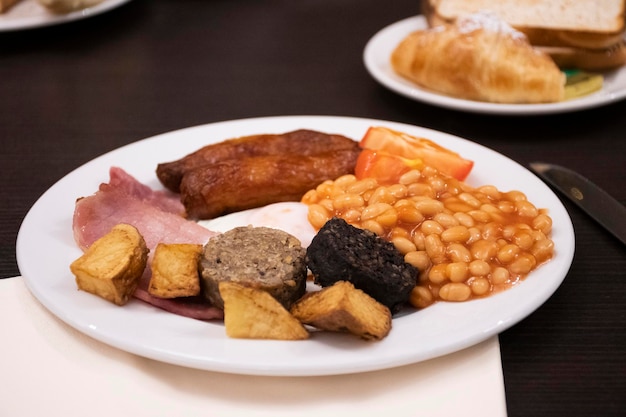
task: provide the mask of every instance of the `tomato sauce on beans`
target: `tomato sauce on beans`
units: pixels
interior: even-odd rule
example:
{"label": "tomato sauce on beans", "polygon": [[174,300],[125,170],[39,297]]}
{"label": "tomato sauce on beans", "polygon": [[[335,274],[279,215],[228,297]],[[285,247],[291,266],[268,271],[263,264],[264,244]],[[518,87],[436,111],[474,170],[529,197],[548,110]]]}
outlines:
{"label": "tomato sauce on beans", "polygon": [[333,181],[326,181],[304,195],[301,201],[309,206],[308,218],[313,227],[320,229],[332,216],[341,217],[354,226],[370,230],[392,243],[404,255],[405,261],[420,269],[419,282],[412,292],[410,301],[413,306],[423,308],[437,301],[464,301],[489,295],[515,285],[537,267],[554,256],[554,243],[550,238],[552,222],[545,209],[537,209],[520,190],[504,192],[490,185],[475,188],[453,178],[440,174],[435,168],[426,167],[403,174],[397,184],[380,185],[373,177],[359,180],[353,175],[345,175]]}

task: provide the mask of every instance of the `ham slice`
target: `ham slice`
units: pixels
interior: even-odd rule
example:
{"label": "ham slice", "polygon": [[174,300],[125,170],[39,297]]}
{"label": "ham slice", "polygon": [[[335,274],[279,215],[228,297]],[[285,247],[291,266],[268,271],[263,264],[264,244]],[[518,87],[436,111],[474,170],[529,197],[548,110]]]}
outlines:
{"label": "ham slice", "polygon": [[158,243],[191,243],[204,244],[216,233],[207,229],[192,221],[185,219],[181,214],[185,212],[180,202],[174,200],[174,195],[152,190],[121,169],[113,166],[110,171],[110,182],[101,184],[98,191],[93,195],[78,199],[75,206],[73,221],[73,230],[75,241],[82,250],[86,249],[96,240],[110,231],[113,226],[120,223],[126,223],[135,226],[143,236],[148,248],[153,251]]}
{"label": "ham slice", "polygon": [[[176,195],[168,192],[156,191],[138,181],[119,167],[112,167],[109,172],[110,182],[101,184],[96,194],[81,198],[76,201],[73,219],[73,232],[75,241],[82,250],[86,250],[91,244],[111,230],[116,224],[125,223],[135,226],[143,236],[147,246],[152,254],[158,243],[194,243],[203,245],[213,236],[217,234],[183,217],[184,209]],[[213,306],[199,297],[183,299],[161,299],[148,294],[147,287],[150,276],[150,266],[148,266],[140,284],[134,295],[138,299],[178,315],[204,320],[219,319],[223,318],[223,311]]]}

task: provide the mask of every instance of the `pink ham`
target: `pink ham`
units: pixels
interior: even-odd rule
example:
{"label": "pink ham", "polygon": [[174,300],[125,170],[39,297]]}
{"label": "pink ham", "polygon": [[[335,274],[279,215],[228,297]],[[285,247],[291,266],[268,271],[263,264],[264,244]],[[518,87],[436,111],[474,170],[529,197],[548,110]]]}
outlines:
{"label": "pink ham", "polygon": [[[100,185],[99,190],[93,195],[81,198],[76,201],[73,219],[73,230],[75,241],[83,251],[95,241],[110,231],[116,224],[125,223],[135,226],[143,236],[147,246],[152,254],[158,243],[191,243],[204,244],[216,233],[184,218],[184,208],[175,195],[168,192],[155,191],[140,182],[120,168],[112,167],[110,171],[110,181]],[[204,320],[219,319],[223,318],[223,311],[210,305],[198,297],[183,299],[161,299],[148,294],[147,287],[150,276],[150,266],[148,266],[140,284],[134,295],[136,298],[178,315]]]}
{"label": "pink ham", "polygon": [[73,219],[73,229],[75,241],[81,249],[85,250],[96,240],[110,231],[113,226],[120,223],[126,223],[135,226],[143,236],[149,249],[153,251],[158,243],[193,243],[204,244],[216,233],[182,217],[180,211],[172,200],[172,196],[162,192],[152,190],[119,168],[113,167],[110,171],[111,182],[100,184],[99,190],[94,194],[77,200]]}

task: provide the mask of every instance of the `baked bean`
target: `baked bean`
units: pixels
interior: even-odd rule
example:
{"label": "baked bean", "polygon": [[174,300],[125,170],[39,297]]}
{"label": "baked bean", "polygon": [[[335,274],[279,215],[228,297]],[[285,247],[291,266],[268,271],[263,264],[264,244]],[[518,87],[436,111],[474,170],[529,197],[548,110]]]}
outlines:
{"label": "baked bean", "polygon": [[421,179],[421,172],[418,170],[411,170],[401,175],[399,179],[399,184],[407,185],[411,184],[416,183]]}
{"label": "baked bean", "polygon": [[530,254],[524,254],[519,256],[509,264],[508,268],[511,273],[516,274],[526,274],[530,272],[534,267],[536,265],[536,261],[534,257]]}
{"label": "baked bean", "polygon": [[492,218],[490,214],[484,211],[480,210],[470,210],[468,213],[472,218],[478,222],[482,223],[486,223],[491,221]]}
{"label": "baked bean", "polygon": [[469,299],[471,295],[471,290],[469,286],[463,283],[447,283],[440,288],[439,292],[439,296],[442,300],[449,301],[465,301]]}
{"label": "baked bean", "polygon": [[485,276],[489,274],[490,270],[490,266],[486,261],[482,260],[473,260],[469,265],[469,269],[470,273],[474,276]]}
{"label": "baked bean", "polygon": [[345,210],[364,206],[365,202],[362,196],[354,194],[343,194],[338,196],[332,200],[334,210]]}
{"label": "baked bean", "polygon": [[552,240],[546,239],[537,240],[533,246],[531,252],[539,263],[546,261],[552,257],[554,250],[554,244]]}
{"label": "baked bean", "polygon": [[531,203],[527,201],[523,200],[525,201],[519,201],[515,202],[515,204],[517,211],[520,216],[527,217],[535,217],[539,215],[538,211],[535,206]]}
{"label": "baked bean", "polygon": [[318,229],[322,227],[330,218],[330,213],[322,206],[318,204],[311,204],[308,208],[308,212],[307,217],[309,221],[313,227]]}
{"label": "baked bean", "polygon": [[368,178],[358,181],[349,185],[348,186],[345,191],[351,194],[362,194],[368,190],[372,190],[378,187],[378,182],[373,178]]}
{"label": "baked bean", "polygon": [[433,220],[426,220],[421,224],[420,228],[422,232],[426,235],[435,234],[439,234],[443,233],[444,229],[440,224]]}
{"label": "baked bean", "polygon": [[494,200],[498,200],[502,197],[500,192],[495,186],[491,185],[485,185],[478,187],[476,190],[484,194],[490,198],[488,199]]}
{"label": "baked bean", "polygon": [[534,217],[532,224],[534,229],[539,230],[545,234],[546,235],[547,235],[551,232],[552,224],[552,219],[548,216],[545,214],[539,214],[535,219]]}
{"label": "baked bean", "polygon": [[414,232],[413,237],[413,242],[418,250],[425,250],[425,236],[423,233],[419,232]]}
{"label": "baked bean", "polygon": [[531,248],[534,244],[535,240],[530,233],[524,230],[519,230],[514,233],[512,241],[518,246],[522,249],[527,250]]}
{"label": "baked bean", "polygon": [[304,195],[301,201],[309,206],[308,221],[316,228],[320,228],[333,216],[344,218],[351,224],[366,229],[391,242],[404,256],[404,260],[419,270],[418,284],[411,293],[411,305],[422,308],[438,300],[459,301],[484,296],[513,285],[542,263],[547,261],[554,255],[554,243],[550,238],[552,220],[545,209],[539,209],[528,201],[524,193],[516,190],[503,192],[491,185],[474,188],[455,179],[439,174],[436,169],[426,166],[419,170],[412,170],[402,175],[397,184],[381,185],[373,178],[359,180],[353,175],[345,175],[334,181],[326,181]]}
{"label": "baked bean", "polygon": [[387,228],[393,227],[397,224],[398,218],[397,211],[392,207],[386,211],[376,217],[376,221],[384,227]]}
{"label": "baked bean", "polygon": [[379,203],[383,203],[392,205],[396,203],[397,200],[395,196],[391,193],[387,187],[377,187],[367,201],[371,205]]}
{"label": "baked bean", "polygon": [[442,263],[431,266],[430,271],[429,270],[428,277],[431,283],[440,284],[448,279],[446,268],[447,270],[447,265]]}
{"label": "baked bean", "polygon": [[470,206],[474,208],[478,208],[481,206],[481,202],[473,195],[469,193],[464,192],[464,193],[459,194],[458,199]]}
{"label": "baked bean", "polygon": [[410,240],[411,236],[410,231],[409,231],[404,228],[397,226],[396,226],[389,232],[387,236],[389,240],[393,240],[394,238],[398,238],[400,237],[405,238]]}
{"label": "baked bean", "polygon": [[472,260],[472,256],[469,249],[465,245],[457,243],[453,243],[448,245],[446,253],[453,262],[464,262],[468,263]]}
{"label": "baked bean", "polygon": [[427,253],[434,262],[438,260],[445,259],[445,247],[439,236],[435,234],[432,234],[425,237],[425,249]]}
{"label": "baked bean", "polygon": [[481,239],[472,243],[470,247],[471,256],[475,259],[485,261],[489,261],[495,257],[498,251],[498,246],[496,242],[492,240]]}
{"label": "baked bean", "polygon": [[513,244],[507,244],[498,250],[497,258],[501,263],[506,264],[510,263],[515,260],[516,257],[520,250],[520,248]]}
{"label": "baked bean", "polygon": [[[407,205],[395,206],[398,216],[398,220],[404,223],[411,224],[418,224],[424,222],[424,215],[412,205]],[[404,201],[408,202],[408,200],[400,200]]]}
{"label": "baked bean", "polygon": [[421,199],[417,200],[414,204],[418,211],[420,211],[423,215],[428,216],[433,216],[443,211],[444,207],[443,203],[437,200],[429,198],[424,198],[426,199]]}
{"label": "baked bean", "polygon": [[404,237],[394,237],[391,241],[399,252],[404,255],[408,253],[417,251],[415,244],[410,240]]}
{"label": "baked bean", "polygon": [[406,186],[402,184],[393,184],[388,187],[388,192],[397,200],[405,198],[408,194],[408,190]]}
{"label": "baked bean", "polygon": [[434,300],[431,292],[428,288],[420,286],[415,286],[411,292],[409,301],[412,306],[416,308],[424,308],[432,304]]}
{"label": "baked bean", "polygon": [[460,224],[465,226],[469,228],[474,226],[475,224],[474,220],[471,216],[464,212],[455,212],[453,215],[454,217]]}
{"label": "baked bean", "polygon": [[376,203],[367,206],[362,210],[361,218],[363,221],[373,219],[381,215],[392,208],[391,204],[383,203]]}
{"label": "baked bean", "polygon": [[335,185],[345,190],[348,186],[357,182],[357,179],[355,175],[351,174],[341,176],[334,181]]}
{"label": "baked bean", "polygon": [[431,267],[431,263],[430,258],[427,253],[423,250],[414,250],[416,251],[406,253],[404,257],[405,262],[410,264],[422,271],[424,271]]}
{"label": "baked bean", "polygon": [[444,228],[448,228],[459,225],[459,220],[452,215],[453,214],[445,213],[439,213],[434,216],[433,220],[438,223]]}
{"label": "baked bean", "polygon": [[454,226],[445,230],[441,233],[441,237],[442,241],[447,242],[466,242],[470,237],[470,233],[468,229],[464,226]]}
{"label": "baked bean", "polygon": [[469,274],[469,270],[468,266],[466,262],[453,262],[448,264],[447,263],[446,272],[449,280],[453,282],[464,282],[468,278]]}
{"label": "baked bean", "polygon": [[470,283],[470,287],[473,294],[480,296],[487,294],[491,289],[491,284],[487,278],[476,278]]}
{"label": "baked bean", "polygon": [[436,198],[437,194],[428,184],[413,183],[407,186],[407,196],[421,196],[431,198]]}

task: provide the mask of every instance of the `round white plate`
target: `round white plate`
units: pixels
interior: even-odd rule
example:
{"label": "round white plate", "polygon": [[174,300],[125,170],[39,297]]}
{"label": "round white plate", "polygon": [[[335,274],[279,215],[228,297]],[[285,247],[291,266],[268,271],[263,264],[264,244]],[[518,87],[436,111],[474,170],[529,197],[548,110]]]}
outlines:
{"label": "round white plate", "polygon": [[55,14],[50,12],[35,0],[22,0],[6,12],[0,15],[0,32],[28,29],[65,23],[94,16],[120,6],[131,0],[106,0],[94,6],[65,14]]}
{"label": "round white plate", "polygon": [[[133,143],[99,157],[73,171],[45,192],[25,217],[17,239],[17,257],[20,270],[28,287],[40,302],[59,318],[87,335],[128,352],[165,362],[201,369],[244,374],[302,376],[353,373],[388,368],[430,359],[474,345],[510,327],[534,311],[554,293],[568,272],[574,254],[574,232],[568,213],[553,192],[533,174],[515,162],[478,144],[446,134],[410,125],[368,119],[314,116],[286,116],[228,121],[183,129]],[[72,219],[75,198],[94,194],[100,183],[108,181],[108,170],[113,165],[121,167],[140,181],[156,189],[162,189],[155,174],[156,163],[177,159],[207,144],[238,136],[265,133],[281,133],[301,128],[343,134],[358,141],[372,125],[380,125],[429,138],[476,162],[468,181],[472,185],[493,184],[503,190],[520,189],[539,207],[548,208],[553,220],[553,238],[556,250],[555,258],[531,274],[518,286],[489,298],[462,303],[439,303],[420,311],[395,318],[389,336],[380,342],[367,342],[348,335],[318,332],[307,341],[272,341],[231,339],[226,336],[222,322],[203,322],[170,314],[135,300],[121,308],[90,294],[78,290],[69,268],[70,263],[81,255],[72,237]]]}
{"label": "round white plate", "polygon": [[447,108],[478,113],[520,115],[562,113],[596,107],[612,103],[626,98],[626,67],[605,73],[604,85],[601,90],[590,95],[575,99],[556,103],[536,104],[505,104],[482,102],[462,99],[444,95],[424,89],[400,76],[393,71],[390,62],[390,55],[397,45],[411,32],[427,28],[427,22],[423,16],[416,16],[399,21],[386,27],[374,35],[365,46],[363,59],[365,66],[373,78],[381,84],[394,92],[415,100]]}

